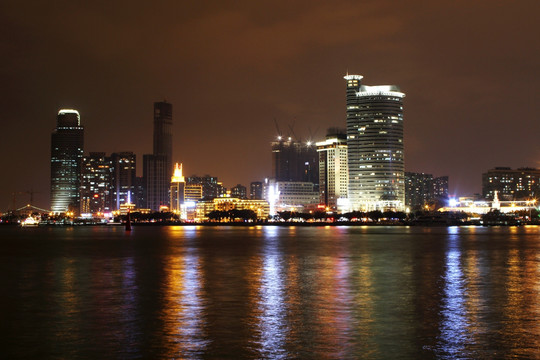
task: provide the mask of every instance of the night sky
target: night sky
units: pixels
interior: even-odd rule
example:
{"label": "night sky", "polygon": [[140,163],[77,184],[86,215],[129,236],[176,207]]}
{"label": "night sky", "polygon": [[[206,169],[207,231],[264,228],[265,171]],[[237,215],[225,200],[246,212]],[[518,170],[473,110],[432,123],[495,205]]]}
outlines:
{"label": "night sky", "polygon": [[[10,207],[12,192],[35,190],[35,205],[49,208],[50,138],[59,108],[79,109],[85,130],[85,151],[134,151],[138,158],[138,173],[142,175],[142,155],[152,152],[153,103],[165,99],[173,104],[174,160],[184,164],[185,175],[215,175],[229,188],[239,183],[246,185],[271,175],[270,141],[276,136],[275,118],[283,135],[293,129],[298,138],[322,140],[328,127],[345,125],[345,73],[362,74],[366,85],[397,84],[405,94],[405,170],[450,176],[450,192],[465,195],[481,191],[481,173],[494,166],[540,167],[540,106],[538,84],[540,76],[539,1],[176,1],[87,1],[2,1],[0,5],[1,152],[0,211]],[[29,195],[18,195],[18,207],[28,202]]]}

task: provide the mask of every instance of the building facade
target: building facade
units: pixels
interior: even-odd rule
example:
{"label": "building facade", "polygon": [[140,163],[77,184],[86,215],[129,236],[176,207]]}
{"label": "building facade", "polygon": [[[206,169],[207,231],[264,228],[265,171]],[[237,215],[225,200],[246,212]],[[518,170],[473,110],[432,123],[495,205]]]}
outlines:
{"label": "building facade", "polygon": [[173,171],[172,158],[172,104],[163,101],[154,103],[153,136],[153,154],[147,154],[143,156],[144,198],[146,202],[146,208],[156,211],[170,206],[169,186]]}
{"label": "building facade", "polygon": [[113,202],[112,206],[114,210],[119,210],[122,205],[130,203],[136,204],[137,189],[136,184],[136,155],[132,152],[120,152],[111,154],[112,174],[111,180],[112,184],[112,190],[113,194],[112,198]]}
{"label": "building facade", "polygon": [[186,183],[191,186],[192,185],[200,185],[202,188],[202,194],[204,199],[212,199],[224,195],[225,190],[221,182],[219,182],[217,177],[215,177],[208,175],[203,176],[191,176],[186,179]]}
{"label": "building facade", "polygon": [[271,143],[272,157],[272,177],[277,181],[312,182],[317,186],[319,182],[318,177],[318,157],[315,145],[310,142],[303,143],[299,141],[295,140],[291,137],[286,137],[278,136],[277,140]]}
{"label": "building facade", "polygon": [[256,182],[251,182],[250,187],[250,199],[255,200],[259,200],[263,199],[263,183],[259,181],[254,181]]}
{"label": "building facade", "polygon": [[257,216],[257,220],[264,220],[268,218],[269,214],[269,205],[267,201],[263,200],[252,200],[229,197],[220,197],[210,200],[205,200],[199,201],[196,205],[196,221],[208,221],[208,214],[213,211],[247,210],[252,210]]}
{"label": "building facade", "polygon": [[146,154],[143,157],[143,174],[145,186],[144,195],[146,202],[146,207],[152,211],[159,211],[164,206],[169,207],[169,184],[170,178],[166,183],[164,180],[167,173],[166,168],[167,164],[165,156]]}
{"label": "building facade", "polygon": [[51,205],[51,210],[58,213],[71,211],[70,212],[78,213],[80,209],[80,197],[81,161],[83,156],[84,142],[84,129],[81,124],[79,111],[71,109],[62,109],[58,112],[57,119],[57,125],[51,136],[51,189],[50,193]]}
{"label": "building facade", "polygon": [[405,95],[395,85],[381,86],[371,86],[361,85],[362,75],[348,75],[344,77],[346,81],[347,131],[349,186],[348,191],[349,205],[351,210],[369,211],[374,210],[403,210],[405,202],[404,179],[403,112],[403,99]]}
{"label": "building facade", "polygon": [[243,199],[247,199],[247,188],[244,186],[240,184],[235,185],[237,186],[231,188],[231,197],[233,197]]}
{"label": "building facade", "polygon": [[338,210],[338,199],[347,199],[348,187],[347,143],[345,130],[335,129],[329,129],[325,141],[317,142],[316,144],[319,157],[319,189],[320,203],[332,210]]}
{"label": "building facade", "polygon": [[290,211],[303,212],[310,209],[314,209],[317,207],[319,200],[319,193],[313,183],[309,182],[276,181],[272,179],[267,179],[264,184],[263,189],[263,198],[269,203],[270,209],[270,215],[274,215],[280,211]]}
{"label": "building facade", "polygon": [[112,164],[110,158],[106,156],[104,152],[90,152],[89,156],[83,156],[81,164],[80,206],[80,210],[81,214],[109,213],[113,210],[112,205]]}
{"label": "building facade", "polygon": [[533,168],[524,168],[512,169],[508,167],[497,167],[488,171],[482,175],[482,195],[486,200],[493,201],[496,190],[498,193],[498,198],[502,201],[540,199],[540,170]]}
{"label": "building facade", "polygon": [[405,205],[411,210],[418,210],[427,208],[431,209],[432,205],[436,207],[447,206],[446,202],[448,198],[448,176],[435,177],[431,174],[412,172],[405,172]]}

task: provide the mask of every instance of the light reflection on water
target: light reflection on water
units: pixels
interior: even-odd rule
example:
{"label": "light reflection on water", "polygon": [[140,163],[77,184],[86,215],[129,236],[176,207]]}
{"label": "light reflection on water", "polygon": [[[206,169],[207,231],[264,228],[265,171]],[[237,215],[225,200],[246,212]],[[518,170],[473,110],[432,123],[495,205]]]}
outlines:
{"label": "light reflection on water", "polygon": [[449,239],[449,249],[446,255],[446,269],[444,277],[445,286],[444,291],[441,329],[440,340],[442,344],[443,358],[454,359],[460,356],[466,356],[466,346],[470,341],[468,312],[465,305],[466,301],[466,286],[462,269],[461,260],[461,250],[457,247],[456,243],[460,239],[455,235],[451,235]]}
{"label": "light reflection on water", "polygon": [[280,240],[275,239],[268,239],[263,246],[262,257],[263,257],[261,277],[259,281],[258,293],[257,320],[257,342],[259,345],[257,350],[262,358],[284,359],[288,357],[287,351],[285,349],[285,342],[288,336],[289,329],[286,322],[287,306],[287,302],[284,296],[284,282],[285,276],[282,262],[278,252],[277,243]]}
{"label": "light reflection on water", "polygon": [[0,304],[3,310],[0,325],[4,353],[10,358],[185,358],[192,359],[253,358],[274,359],[297,358],[485,358],[538,358],[540,345],[540,228],[472,228],[294,227],[136,227],[129,235],[117,228],[80,228],[36,229],[23,232],[18,229],[0,229],[3,240],[0,244],[0,285],[4,291]]}

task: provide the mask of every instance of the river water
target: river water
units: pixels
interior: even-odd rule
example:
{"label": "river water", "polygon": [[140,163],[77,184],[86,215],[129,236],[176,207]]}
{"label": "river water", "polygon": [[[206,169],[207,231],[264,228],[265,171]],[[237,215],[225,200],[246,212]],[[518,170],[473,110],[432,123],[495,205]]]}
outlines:
{"label": "river water", "polygon": [[276,227],[208,227],[192,226],[136,227],[128,234],[120,227],[72,227],[22,228],[3,226],[0,230],[0,354],[3,359],[32,358],[98,359],[107,358],[178,359],[456,359],[540,358],[540,227]]}

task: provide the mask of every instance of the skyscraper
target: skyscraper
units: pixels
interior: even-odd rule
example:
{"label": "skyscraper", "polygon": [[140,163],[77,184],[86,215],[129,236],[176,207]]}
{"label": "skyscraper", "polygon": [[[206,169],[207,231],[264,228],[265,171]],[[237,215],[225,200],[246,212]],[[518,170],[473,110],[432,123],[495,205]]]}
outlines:
{"label": "skyscraper", "polygon": [[84,129],[81,125],[78,111],[70,109],[61,109],[57,116],[57,126],[51,136],[51,210],[54,212],[66,212],[68,211],[79,212],[80,199],[79,194],[81,171],[81,162],[83,154],[84,140]]}
{"label": "skyscraper", "polygon": [[316,143],[318,154],[319,152],[319,186],[320,202],[335,211],[338,207],[338,199],[347,199],[348,176],[347,155],[347,148],[346,131],[343,129],[330,128],[327,133],[326,140]]}
{"label": "skyscraper", "polygon": [[122,204],[132,203],[136,203],[136,155],[132,152],[120,152],[111,154],[112,172],[111,182],[112,184],[112,205],[114,210],[119,210]]}
{"label": "skyscraper", "polygon": [[362,75],[348,75],[344,77],[346,81],[347,127],[348,160],[349,174],[349,189],[348,193],[351,210],[404,210],[404,169],[403,136],[403,104],[402,100],[405,94],[399,91],[398,87],[393,85],[377,86],[369,86],[361,85]]}
{"label": "skyscraper", "polygon": [[154,103],[153,138],[153,154],[149,154],[143,155],[143,176],[145,180],[145,195],[147,207],[154,211],[159,211],[161,206],[170,206],[169,190],[170,180],[172,176],[173,169],[172,160],[172,104],[163,101]]}
{"label": "skyscraper", "polygon": [[272,177],[277,181],[311,182],[317,185],[319,181],[318,176],[318,157],[316,147],[310,142],[303,143],[290,137],[285,138],[279,135],[277,139],[271,143],[272,155]]}
{"label": "skyscraper", "polygon": [[172,104],[163,101],[154,103],[154,121],[153,144],[153,155],[165,157],[167,173],[166,174],[166,184],[170,181],[173,172],[172,155]]}
{"label": "skyscraper", "polygon": [[83,156],[81,164],[81,175],[80,198],[80,210],[82,214],[89,213],[94,214],[100,212],[110,212],[112,200],[111,177],[112,174],[111,169],[112,164],[110,158],[105,156],[104,152],[90,152],[89,156]]}

